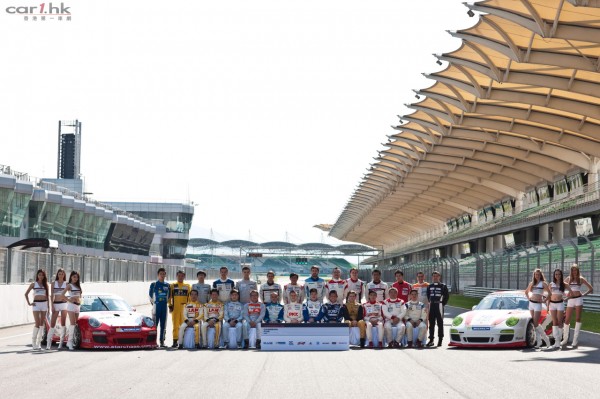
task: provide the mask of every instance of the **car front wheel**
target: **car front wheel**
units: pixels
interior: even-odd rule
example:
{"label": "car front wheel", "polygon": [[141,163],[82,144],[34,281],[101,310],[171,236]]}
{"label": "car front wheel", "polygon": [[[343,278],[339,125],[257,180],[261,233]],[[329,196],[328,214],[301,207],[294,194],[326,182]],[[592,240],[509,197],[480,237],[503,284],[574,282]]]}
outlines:
{"label": "car front wheel", "polygon": [[529,321],[529,322],[526,329],[525,337],[525,341],[528,348],[531,348],[535,346],[536,342],[535,327],[534,329],[533,321]]}
{"label": "car front wheel", "polygon": [[75,326],[74,332],[73,335],[73,346],[75,349],[79,349],[81,345],[81,332],[79,326]]}

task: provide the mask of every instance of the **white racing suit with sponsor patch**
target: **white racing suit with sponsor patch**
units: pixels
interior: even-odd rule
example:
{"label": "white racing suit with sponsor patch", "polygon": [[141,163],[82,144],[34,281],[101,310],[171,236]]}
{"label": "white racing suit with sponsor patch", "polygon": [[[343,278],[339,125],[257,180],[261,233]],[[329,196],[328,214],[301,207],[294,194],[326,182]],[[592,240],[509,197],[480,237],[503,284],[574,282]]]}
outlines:
{"label": "white racing suit with sponsor patch", "polygon": [[418,336],[418,341],[420,342],[424,340],[427,330],[427,326],[426,322],[427,318],[427,305],[419,301],[414,302],[409,300],[405,305],[406,311],[405,317],[406,321],[406,333],[408,342],[412,344],[414,331],[416,328]]}
{"label": "white racing suit with sponsor patch", "polygon": [[[405,333],[405,326],[403,321],[406,311],[405,304],[403,300],[399,298],[393,300],[389,298],[382,303],[382,310],[385,321],[384,328],[386,339],[389,345],[393,341],[400,343]],[[393,326],[397,327],[396,335],[392,337],[392,328]]]}
{"label": "white racing suit with sponsor patch", "polygon": [[379,342],[382,343],[384,331],[383,324],[382,307],[383,307],[381,302],[368,302],[363,305],[363,316],[365,321],[366,327],[366,338],[369,343],[373,343],[372,338],[372,329],[375,328],[377,329],[378,337]]}
{"label": "white racing suit with sponsor patch", "polygon": [[303,321],[303,308],[302,304],[298,303],[289,303],[284,306],[284,319],[286,323],[292,323],[294,319],[300,323]]}

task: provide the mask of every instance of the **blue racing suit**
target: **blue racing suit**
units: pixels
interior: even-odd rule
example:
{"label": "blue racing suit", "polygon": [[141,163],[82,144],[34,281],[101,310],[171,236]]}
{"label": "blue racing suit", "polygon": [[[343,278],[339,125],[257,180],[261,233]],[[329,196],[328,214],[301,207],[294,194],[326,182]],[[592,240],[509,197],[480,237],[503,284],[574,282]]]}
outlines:
{"label": "blue racing suit", "polygon": [[157,328],[157,330],[160,323],[160,332],[159,339],[161,344],[164,344],[166,329],[166,325],[170,287],[169,283],[163,282],[157,280],[150,285],[149,292],[150,299],[153,306],[153,318]]}
{"label": "blue racing suit", "polygon": [[223,336],[226,346],[229,342],[229,330],[231,327],[231,322],[235,321],[235,326],[236,334],[236,338],[238,345],[241,345],[242,338],[243,332],[243,313],[244,305],[238,301],[234,302],[230,301],[225,304],[223,324]]}
{"label": "blue racing suit", "polygon": [[272,302],[266,305],[266,311],[264,319],[264,323],[282,323],[284,320],[284,306],[279,303],[274,303]]}
{"label": "blue racing suit", "polygon": [[311,301],[310,299],[305,303],[303,305],[303,319],[305,323],[308,323],[311,317],[315,322],[321,322],[323,315],[323,307],[321,301]]}
{"label": "blue racing suit", "polygon": [[344,315],[344,306],[338,303],[327,303],[322,306],[323,314],[322,321],[327,323],[328,322],[342,322]]}

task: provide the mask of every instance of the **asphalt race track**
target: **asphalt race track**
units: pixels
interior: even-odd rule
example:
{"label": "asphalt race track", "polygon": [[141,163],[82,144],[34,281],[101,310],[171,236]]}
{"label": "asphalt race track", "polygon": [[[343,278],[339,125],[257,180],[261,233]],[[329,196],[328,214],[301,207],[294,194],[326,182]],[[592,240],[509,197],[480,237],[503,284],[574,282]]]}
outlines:
{"label": "asphalt race track", "polygon": [[[0,390],[3,398],[47,398],[68,397],[91,398],[154,398],[199,397],[203,396],[241,398],[274,397],[370,398],[377,395],[400,397],[459,397],[472,398],[505,397],[537,397],[556,391],[575,397],[593,397],[600,360],[600,336],[592,334],[581,334],[579,348],[556,351],[524,349],[497,350],[459,349],[454,348],[361,350],[356,348],[346,352],[274,352],[211,350],[194,351],[169,349],[132,351],[79,351],[57,350],[32,352],[31,347],[31,325],[0,329]],[[445,322],[447,328],[458,309],[448,307]],[[141,307],[137,310],[148,315],[150,307]],[[169,333],[167,342],[172,342]]]}

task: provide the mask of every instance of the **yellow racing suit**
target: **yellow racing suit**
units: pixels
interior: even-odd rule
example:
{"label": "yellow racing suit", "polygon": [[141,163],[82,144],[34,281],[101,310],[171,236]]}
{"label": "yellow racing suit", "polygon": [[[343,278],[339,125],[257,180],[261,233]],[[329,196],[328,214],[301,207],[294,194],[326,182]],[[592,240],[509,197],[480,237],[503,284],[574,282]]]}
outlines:
{"label": "yellow racing suit", "polygon": [[179,329],[184,320],[183,317],[183,309],[188,302],[191,289],[189,284],[176,282],[170,284],[169,309],[172,313],[173,335],[174,343],[176,346]]}

